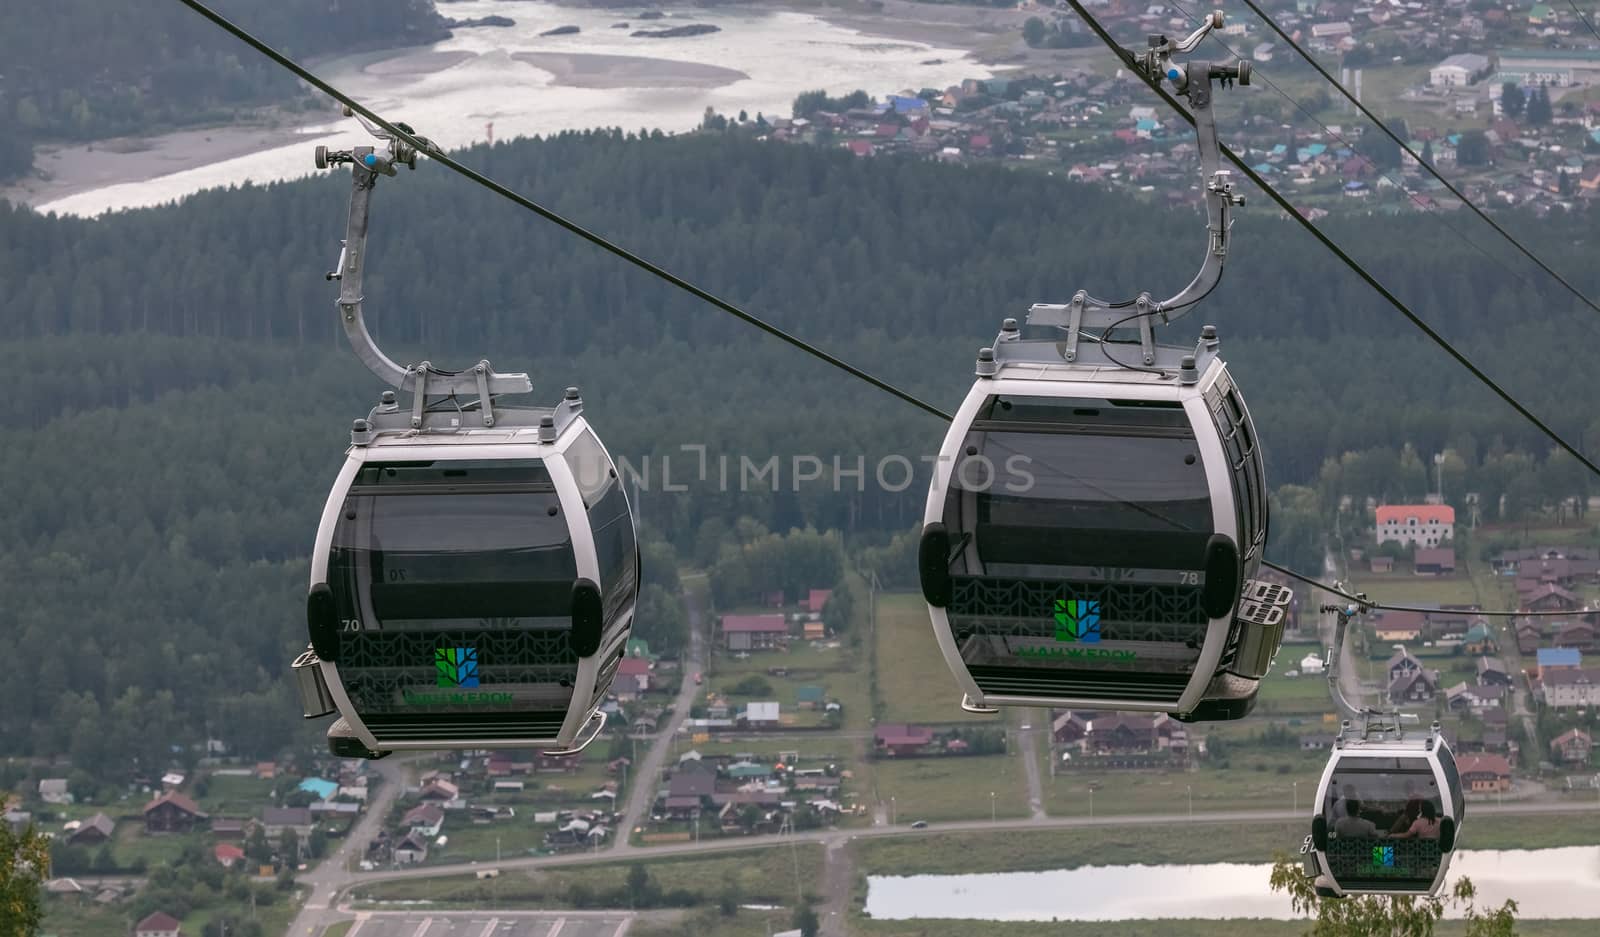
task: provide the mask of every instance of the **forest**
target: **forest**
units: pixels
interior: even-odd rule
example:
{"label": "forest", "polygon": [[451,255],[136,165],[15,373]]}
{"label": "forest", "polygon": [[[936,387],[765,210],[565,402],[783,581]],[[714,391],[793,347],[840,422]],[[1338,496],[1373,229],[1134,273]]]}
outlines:
{"label": "forest", "polygon": [[[31,166],[35,141],[80,141],[235,120],[239,109],[264,104],[314,105],[297,80],[174,0],[53,0],[9,15],[0,36],[0,123],[7,131],[0,139],[0,181],[27,173]],[[224,16],[246,23],[257,36],[294,56],[316,56],[371,47],[434,42],[449,35],[431,0],[277,0],[218,0],[210,5]]]}
{"label": "forest", "polygon": [[[380,389],[342,346],[330,283],[350,183],[344,176],[199,194],[178,205],[82,221],[0,206],[0,359],[16,364],[0,457],[7,507],[0,515],[0,581],[28,584],[0,607],[0,630],[29,653],[29,690],[0,712],[6,755],[69,755],[86,783],[161,764],[211,737],[250,757],[316,739],[297,719],[286,664],[305,639],[306,554],[354,417],[365,416]],[[462,365],[488,353],[500,370],[528,370],[543,405],[578,384],[589,419],[636,483],[646,541],[640,634],[669,652],[684,634],[677,568],[708,568],[720,607],[750,602],[763,587],[801,589],[855,567],[877,570],[887,587],[913,587],[912,537],[944,424],[677,293],[432,165],[379,185],[366,290],[368,321],[396,358]],[[1193,272],[1204,237],[1198,210],[1145,205],[1040,174],[889,161],[739,140],[595,132],[475,148],[462,159],[722,295],[948,410],[970,386],[974,352],[1032,301],[1062,301],[1081,286],[1101,295],[1174,292]],[[1275,511],[1269,556],[1314,574],[1331,524],[1358,527],[1363,502],[1415,500],[1440,484],[1453,505],[1475,491],[1486,520],[1551,515],[1593,482],[1286,220],[1254,209],[1240,216],[1224,284],[1195,314],[1165,329],[1168,341],[1191,343],[1202,322],[1215,324],[1265,443]],[[1600,433],[1586,348],[1600,328],[1558,293],[1510,274],[1434,217],[1345,218],[1328,229],[1438,328],[1552,424],[1592,451]],[[1600,290],[1578,221],[1508,216],[1504,222],[1588,291]],[[914,472],[879,471],[902,458]]]}

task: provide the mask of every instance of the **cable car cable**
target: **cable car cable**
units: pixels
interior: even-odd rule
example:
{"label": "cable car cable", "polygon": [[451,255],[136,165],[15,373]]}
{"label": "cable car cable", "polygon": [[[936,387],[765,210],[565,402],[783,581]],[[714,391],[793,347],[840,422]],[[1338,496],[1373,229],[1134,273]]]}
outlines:
{"label": "cable car cable", "polygon": [[[1301,215],[1281,193],[1257,173],[1232,149],[1219,141],[1221,153],[1277,205],[1406,318],[1427,337],[1447,353],[1523,417],[1595,475],[1600,476],[1600,467],[1516,399],[1421,318],[1317,226]],[[1195,119],[1159,83],[1132,65],[1131,56],[1084,7],[1081,0],[1066,0],[1108,47],[1166,103],[1193,125]]]}
{"label": "cable car cable", "polygon": [[[1327,584],[1265,559],[1262,564],[1284,575],[1308,585],[1316,587],[1361,605],[1368,609],[1428,613],[1439,613],[1441,608],[1387,604],[1378,602]],[[1485,617],[1570,617],[1577,613],[1570,611],[1538,611],[1474,610],[1469,614]]]}
{"label": "cable car cable", "polygon": [[1575,0],[1568,0],[1569,5],[1580,20],[1597,39],[1600,39],[1600,31],[1598,31],[1592,21],[1587,18],[1581,11],[1576,4]]}
{"label": "cable car cable", "polygon": [[[950,422],[953,415],[814,346],[717,297],[458,162],[436,147],[397,127],[197,0],[178,1],[305,81],[451,170],[531,211],[657,277],[907,403]],[[1449,345],[1326,236],[1299,215],[1290,204],[1223,143],[1222,152],[1279,205],[1437,343],[1510,404],[1517,411],[1597,475],[1600,470]],[[1077,0],[1067,1],[1120,58],[1124,52]],[[1263,560],[1263,564],[1283,574],[1355,601],[1356,597],[1274,563]],[[1195,119],[1157,84],[1150,86],[1191,125]],[[1508,616],[1570,613],[1480,612],[1476,614]],[[1398,606],[1370,605],[1393,610],[1413,610]],[[1184,306],[1193,306],[1205,298],[1204,294]]]}
{"label": "cable car cable", "polygon": [[1311,55],[1282,29],[1254,0],[1240,0],[1296,53],[1302,58],[1379,129],[1476,215],[1512,244],[1521,253],[1547,274],[1559,282],[1569,292],[1596,313],[1600,313],[1600,305],[1546,263],[1490,217],[1451,182],[1425,161],[1383,121],[1338,81]]}
{"label": "cable car cable", "polygon": [[[1269,76],[1257,69],[1252,69],[1252,81],[1260,81],[1301,113],[1307,119],[1318,126],[1329,139],[1334,140],[1350,150],[1382,179],[1386,179],[1422,210],[1426,211],[1458,239],[1531,289],[1538,289],[1528,277],[1506,264],[1503,260],[1469,237],[1443,214],[1430,208],[1419,193],[1413,191],[1391,173],[1381,168],[1367,155],[1359,152],[1351,141],[1322,121],[1313,112],[1271,80]],[[1237,60],[1245,57],[1213,32],[1210,38]],[[1200,18],[1182,4],[1173,0],[1172,5],[1193,21],[1200,22]]]}
{"label": "cable car cable", "polygon": [[531,211],[602,249],[789,344],[921,409],[946,419],[951,417],[936,407],[826,352],[614,243],[602,236],[510,189],[449,157],[437,146],[397,127],[213,10],[200,0],[178,0],[183,4],[294,74],[423,154],[461,175]]}

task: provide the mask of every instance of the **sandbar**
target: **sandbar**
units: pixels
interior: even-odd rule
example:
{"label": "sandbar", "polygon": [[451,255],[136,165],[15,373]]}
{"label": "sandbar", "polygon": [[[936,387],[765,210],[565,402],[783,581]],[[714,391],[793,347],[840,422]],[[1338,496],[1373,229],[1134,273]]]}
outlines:
{"label": "sandbar", "polygon": [[749,78],[748,74],[736,69],[702,63],[649,57],[586,53],[522,52],[513,54],[512,58],[553,74],[557,85],[590,89],[630,88],[635,87],[716,88]]}

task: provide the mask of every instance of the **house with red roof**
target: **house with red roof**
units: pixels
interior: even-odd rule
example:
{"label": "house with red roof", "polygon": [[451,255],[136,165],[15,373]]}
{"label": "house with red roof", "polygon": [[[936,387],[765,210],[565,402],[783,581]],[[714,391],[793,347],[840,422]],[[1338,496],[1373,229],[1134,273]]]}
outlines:
{"label": "house with red roof", "polygon": [[188,832],[209,818],[191,798],[175,792],[167,792],[144,806],[143,811],[147,833]]}
{"label": "house with red roof", "polygon": [[764,650],[783,646],[788,638],[788,625],[781,612],[751,615],[730,614],[722,616],[721,630],[725,646],[730,651]]}
{"label": "house with red roof", "polygon": [[1563,763],[1585,765],[1589,764],[1593,748],[1592,735],[1581,728],[1573,728],[1551,741],[1552,756]]}
{"label": "house with red roof", "polygon": [[1473,792],[1501,792],[1509,790],[1511,786],[1511,770],[1509,761],[1502,755],[1482,753],[1480,754],[1463,754],[1458,757],[1458,769],[1466,789]]}
{"label": "house with red roof", "polygon": [[1453,537],[1455,514],[1453,507],[1446,505],[1387,505],[1376,508],[1376,538],[1379,545],[1390,542],[1425,548],[1437,547]]}
{"label": "house with red roof", "polygon": [[134,937],[181,937],[181,925],[177,919],[163,912],[155,912],[140,921],[135,925],[133,933]]}
{"label": "house with red roof", "polygon": [[926,727],[904,724],[885,724],[877,727],[874,734],[874,743],[876,751],[881,755],[896,756],[902,757],[916,755],[933,741],[933,731]]}
{"label": "house with red roof", "polygon": [[231,868],[244,860],[245,856],[244,850],[238,846],[231,843],[219,843],[213,847],[213,855],[217,862],[225,868]]}

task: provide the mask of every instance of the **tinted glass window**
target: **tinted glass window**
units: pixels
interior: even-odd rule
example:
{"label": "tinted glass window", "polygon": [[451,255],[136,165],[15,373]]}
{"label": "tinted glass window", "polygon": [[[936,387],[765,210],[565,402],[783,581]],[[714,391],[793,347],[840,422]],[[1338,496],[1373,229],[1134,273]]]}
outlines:
{"label": "tinted glass window", "polygon": [[1108,401],[997,397],[986,409],[987,416],[976,421],[951,476],[946,524],[954,531],[972,535],[982,564],[1023,564],[1032,567],[1090,565],[1197,569],[1205,540],[1213,529],[1209,491],[1198,450],[1182,410],[1118,406]]}
{"label": "tinted glass window", "polygon": [[499,629],[565,628],[570,625],[570,588],[576,576],[575,558],[565,518],[542,467],[444,463],[367,467],[346,499],[333,540],[329,579],[348,631],[427,630],[467,627]]}
{"label": "tinted glass window", "polygon": [[1330,839],[1328,852],[1331,871],[1343,886],[1427,888],[1436,876],[1440,862],[1438,846],[1439,820],[1445,815],[1443,797],[1428,759],[1420,757],[1400,758],[1343,758],[1336,767],[1323,809],[1329,825]]}
{"label": "tinted glass window", "polygon": [[577,671],[577,657],[570,647],[571,591],[577,568],[566,519],[542,462],[451,462],[367,465],[344,502],[332,546],[329,581],[345,629],[339,666],[345,689],[372,731],[395,738],[462,730],[464,716],[476,727],[493,723],[492,735],[550,736],[559,728]]}
{"label": "tinted glass window", "polygon": [[627,502],[619,484],[613,479],[589,513],[600,570],[602,591],[608,627],[632,602],[637,589],[638,577],[635,532]]}

